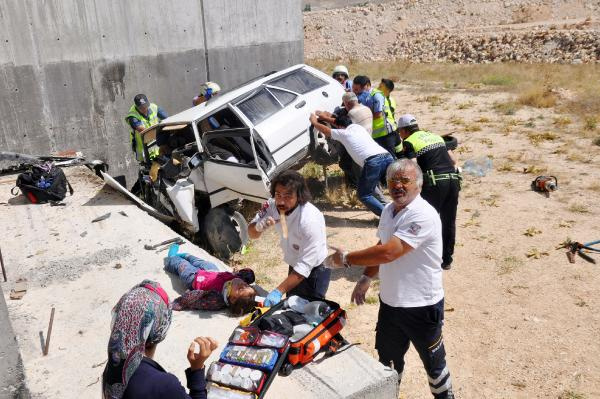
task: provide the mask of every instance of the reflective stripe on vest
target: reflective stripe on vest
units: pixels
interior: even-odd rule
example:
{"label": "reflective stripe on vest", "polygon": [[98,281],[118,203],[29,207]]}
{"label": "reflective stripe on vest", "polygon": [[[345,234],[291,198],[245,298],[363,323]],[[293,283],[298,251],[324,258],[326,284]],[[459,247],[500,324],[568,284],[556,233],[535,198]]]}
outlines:
{"label": "reflective stripe on vest", "polygon": [[[158,114],[158,105],[151,103],[148,110],[148,116],[146,117],[138,111],[135,105],[132,105],[125,119],[126,123],[130,126],[128,119],[131,117],[138,119],[142,124],[145,130],[146,129],[159,123]],[[132,143],[135,139],[135,145],[136,159],[141,162],[144,162],[143,140],[140,132],[132,129],[130,133],[130,140]],[[158,149],[156,148],[150,152],[150,158],[154,158],[158,153]]]}
{"label": "reflective stripe on vest", "polygon": [[395,104],[394,100],[387,97],[378,89],[373,89],[370,94],[371,97],[373,97],[378,93],[382,95],[384,99],[383,110],[383,114],[386,115],[378,118],[373,118],[373,128],[372,137],[375,138],[383,137],[392,132],[396,130],[396,124],[392,110],[393,107],[395,110]]}
{"label": "reflective stripe on vest", "polygon": [[425,131],[418,131],[413,133],[407,138],[404,140],[411,144],[415,152],[417,157],[433,149],[440,148],[445,148],[445,144],[444,140],[441,136]]}

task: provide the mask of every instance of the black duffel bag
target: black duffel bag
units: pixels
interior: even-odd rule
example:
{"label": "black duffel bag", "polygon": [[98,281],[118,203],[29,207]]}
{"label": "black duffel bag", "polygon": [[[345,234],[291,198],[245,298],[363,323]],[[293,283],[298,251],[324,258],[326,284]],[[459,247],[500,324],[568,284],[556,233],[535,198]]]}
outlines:
{"label": "black duffel bag", "polygon": [[70,195],[73,195],[73,190],[61,168],[55,166],[51,163],[47,163],[40,165],[32,165],[30,171],[17,175],[16,186],[10,191],[14,196],[19,193],[14,189],[18,188],[28,199],[32,203],[60,202],[66,197],[67,187]]}

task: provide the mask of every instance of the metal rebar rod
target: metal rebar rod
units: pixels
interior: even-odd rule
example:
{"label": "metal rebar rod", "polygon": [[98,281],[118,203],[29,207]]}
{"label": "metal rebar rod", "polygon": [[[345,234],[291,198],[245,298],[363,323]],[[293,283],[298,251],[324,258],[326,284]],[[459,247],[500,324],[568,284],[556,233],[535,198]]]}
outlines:
{"label": "metal rebar rod", "polygon": [[45,356],[48,354],[50,341],[53,323],[55,309],[56,308],[52,307],[51,312],[49,324],[45,342],[45,345],[43,355]]}
{"label": "metal rebar rod", "polygon": [[4,282],[7,282],[7,279],[6,272],[3,260],[1,249],[0,250],[0,264],[2,271]]}

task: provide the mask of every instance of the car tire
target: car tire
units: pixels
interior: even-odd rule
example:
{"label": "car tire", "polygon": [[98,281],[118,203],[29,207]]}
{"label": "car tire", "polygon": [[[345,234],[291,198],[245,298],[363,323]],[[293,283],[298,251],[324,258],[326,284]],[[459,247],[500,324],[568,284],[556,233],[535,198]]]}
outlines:
{"label": "car tire", "polygon": [[314,130],[314,126],[310,126],[309,133],[311,138],[310,147],[310,158],[316,163],[325,166],[331,165],[339,161],[339,156],[337,148],[337,144],[334,140],[326,138],[324,134]]}
{"label": "car tire", "polygon": [[458,140],[454,137],[450,135],[447,135],[443,137],[447,150],[451,150],[453,151],[457,149],[458,145]]}
{"label": "car tire", "polygon": [[218,207],[210,210],[204,218],[203,227],[204,237],[214,256],[224,260],[228,260],[232,254],[241,250],[244,245],[248,242],[247,223],[243,216],[238,212],[226,207]]}

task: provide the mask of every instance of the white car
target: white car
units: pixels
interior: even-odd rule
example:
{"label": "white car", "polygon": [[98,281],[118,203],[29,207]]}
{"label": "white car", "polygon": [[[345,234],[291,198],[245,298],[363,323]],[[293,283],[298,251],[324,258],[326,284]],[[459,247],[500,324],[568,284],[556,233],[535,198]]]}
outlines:
{"label": "white car", "polygon": [[[276,174],[305,162],[313,153],[327,154],[327,142],[315,135],[309,121],[310,113],[319,110],[333,111],[340,103],[344,91],[341,85],[325,73],[306,65],[298,65],[265,75],[212,98],[206,102],[170,117],[143,132],[147,162],[140,163],[140,177],[132,191],[146,203],[145,208],[166,222],[176,222],[184,233],[200,244],[204,244],[217,256],[224,258],[239,250],[246,242],[246,220],[232,207],[242,199],[262,203],[268,198],[270,181]],[[167,143],[169,157],[150,158],[157,136]],[[107,181],[114,186],[118,184],[107,175]]]}

